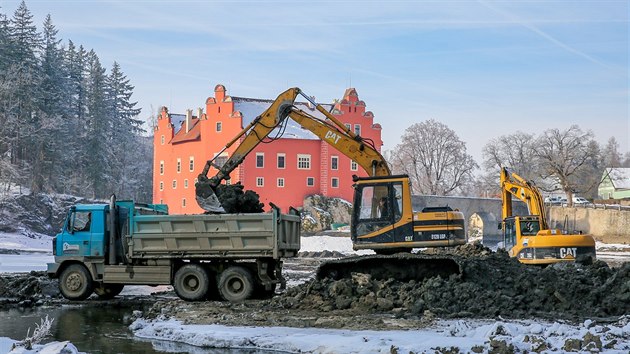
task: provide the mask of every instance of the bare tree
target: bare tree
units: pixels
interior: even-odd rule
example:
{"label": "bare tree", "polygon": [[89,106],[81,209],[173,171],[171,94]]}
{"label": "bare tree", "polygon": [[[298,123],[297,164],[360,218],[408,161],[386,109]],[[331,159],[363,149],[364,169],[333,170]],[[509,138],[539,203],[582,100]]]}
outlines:
{"label": "bare tree", "polygon": [[464,186],[472,180],[472,171],[478,167],[472,157],[466,153],[466,146],[453,131],[444,124],[433,120],[429,120],[421,123],[417,123],[406,129],[401,141],[391,153],[391,160],[392,168],[395,173],[403,173],[409,175],[412,182],[413,192],[418,194],[447,195],[457,191],[462,192]]}
{"label": "bare tree", "polygon": [[497,180],[499,179],[499,172],[502,167],[508,167],[525,179],[532,180],[538,175],[536,165],[535,136],[531,134],[518,131],[516,133],[502,136],[492,139],[483,147],[482,154],[484,159],[483,164],[484,168],[491,174],[495,175]]}
{"label": "bare tree", "polygon": [[569,205],[572,205],[572,198],[575,191],[585,192],[583,184],[585,174],[591,173],[599,157],[599,150],[594,148],[598,144],[594,143],[592,131],[583,132],[577,125],[572,125],[569,129],[562,131],[558,129],[551,129],[547,130],[537,139],[536,150],[536,155],[539,160],[543,178],[556,178],[560,187],[566,194]]}

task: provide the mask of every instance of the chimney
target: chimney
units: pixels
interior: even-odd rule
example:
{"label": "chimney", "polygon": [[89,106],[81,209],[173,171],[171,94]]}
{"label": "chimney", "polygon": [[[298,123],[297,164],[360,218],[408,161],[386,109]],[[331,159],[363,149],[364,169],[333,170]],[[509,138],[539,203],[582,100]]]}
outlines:
{"label": "chimney", "polygon": [[190,109],[189,108],[186,112],[185,124],[186,132],[187,133],[189,132],[192,127],[192,110]]}
{"label": "chimney", "polygon": [[200,106],[197,110],[197,119],[201,120],[202,119],[203,111],[203,110]]}

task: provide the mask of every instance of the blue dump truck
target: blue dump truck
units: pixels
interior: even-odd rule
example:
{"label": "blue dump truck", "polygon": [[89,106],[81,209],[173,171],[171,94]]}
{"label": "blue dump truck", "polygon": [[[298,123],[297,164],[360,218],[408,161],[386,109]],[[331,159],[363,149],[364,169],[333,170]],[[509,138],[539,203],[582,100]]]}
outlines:
{"label": "blue dump truck", "polygon": [[286,215],[273,205],[270,213],[233,214],[168,215],[167,205],[158,204],[139,204],[132,201],[116,201],[113,195],[108,204],[78,204],[70,208],[61,232],[53,240],[54,263],[48,263],[48,275],[59,280],[59,288],[64,297],[71,300],[83,300],[95,293],[102,299],[112,298],[120,293],[125,285],[172,285],[178,296],[187,301],[221,298],[227,301],[238,302],[251,298],[272,296],[278,284],[285,286],[282,274],[282,258],[296,256],[300,247],[300,215],[294,208]]}

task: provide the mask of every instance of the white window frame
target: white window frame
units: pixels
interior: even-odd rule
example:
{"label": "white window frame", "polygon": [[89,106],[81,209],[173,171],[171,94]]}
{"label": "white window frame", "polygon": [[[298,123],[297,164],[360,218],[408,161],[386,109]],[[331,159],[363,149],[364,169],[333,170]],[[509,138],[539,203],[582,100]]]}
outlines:
{"label": "white window frame", "polygon": [[259,187],[264,187],[264,177],[256,177],[256,186]]}
{"label": "white window frame", "polygon": [[172,188],[173,190],[177,188],[177,180],[174,179],[172,183]]}
{"label": "white window frame", "polygon": [[331,170],[338,170],[339,168],[339,156],[331,156]]}
{"label": "white window frame", "polygon": [[[277,168],[280,169],[286,169],[286,154],[284,153],[278,153],[277,156]],[[279,163],[281,156],[283,159],[283,166],[281,167],[280,168]]]}
{"label": "white window frame", "polygon": [[354,124],[354,131],[355,135],[359,135],[360,137],[361,133],[361,125],[359,124]]}
{"label": "white window frame", "polygon": [[164,162],[162,159],[160,162],[160,175],[164,175]]}
{"label": "white window frame", "polygon": [[165,136],[163,135],[161,135],[161,145],[164,145],[165,143]]}
{"label": "white window frame", "polygon": [[159,190],[162,191],[164,190],[164,183],[165,182],[161,181],[159,183]]}
{"label": "white window frame", "polygon": [[177,165],[176,169],[177,173],[181,173],[181,158],[177,158]]}
{"label": "white window frame", "polygon": [[[264,168],[265,162],[264,153],[262,153],[258,152],[257,154],[256,152],[256,158],[255,165],[256,163],[256,168]],[[258,161],[259,161],[259,157],[261,157],[262,165],[263,166],[259,166]]]}
{"label": "white window frame", "polygon": [[187,189],[188,187],[188,179],[184,179],[184,188]]}
{"label": "white window frame", "polygon": [[216,132],[221,132],[222,130],[222,123],[221,121],[217,121],[215,126]]}
{"label": "white window frame", "polygon": [[285,186],[285,179],[283,178],[277,178],[277,187],[282,188],[286,187]]}
{"label": "white window frame", "polygon": [[356,161],[352,160],[349,161],[351,162],[350,169],[352,171],[358,171],[358,163]]}
{"label": "white window frame", "polygon": [[189,159],[189,171],[192,172],[194,171],[194,156],[190,156]]}
{"label": "white window frame", "polygon": [[[311,155],[309,154],[298,154],[297,157],[297,169],[300,170],[310,170],[311,168]],[[300,166],[302,165],[303,167]]]}
{"label": "white window frame", "polygon": [[[337,177],[332,177],[331,180],[331,188],[339,188],[339,178]],[[336,187],[335,185],[336,183]]]}
{"label": "white window frame", "polygon": [[[315,185],[315,178],[313,177],[307,177],[306,180],[306,186],[309,187],[314,187]],[[309,180],[312,180],[312,184],[309,184]]]}

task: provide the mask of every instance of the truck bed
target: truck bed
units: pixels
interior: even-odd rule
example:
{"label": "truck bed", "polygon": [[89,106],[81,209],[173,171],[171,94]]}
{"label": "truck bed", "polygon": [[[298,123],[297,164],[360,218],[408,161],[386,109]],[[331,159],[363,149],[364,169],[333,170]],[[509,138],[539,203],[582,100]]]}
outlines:
{"label": "truck bed", "polygon": [[131,223],[132,232],[126,236],[126,241],[131,258],[180,258],[185,255],[189,258],[248,258],[271,257],[277,259],[296,256],[300,246],[300,215],[282,214],[275,210],[270,213],[239,214],[175,215],[139,215],[134,217]]}

